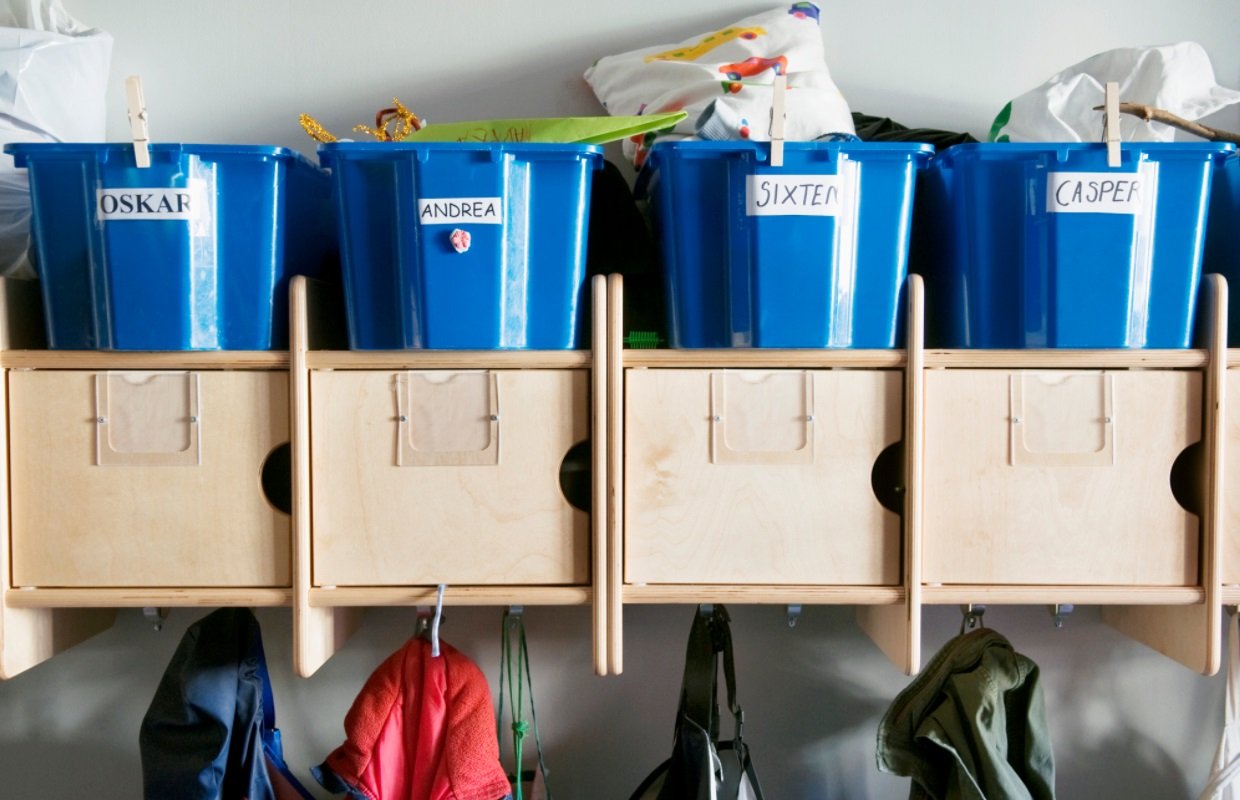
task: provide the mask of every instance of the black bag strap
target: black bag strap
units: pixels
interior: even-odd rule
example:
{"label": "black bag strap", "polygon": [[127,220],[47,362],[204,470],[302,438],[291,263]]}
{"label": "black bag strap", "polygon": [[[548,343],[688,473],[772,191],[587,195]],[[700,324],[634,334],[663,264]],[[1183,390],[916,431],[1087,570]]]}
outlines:
{"label": "black bag strap", "polygon": [[713,741],[719,738],[720,717],[717,698],[719,656],[722,656],[728,707],[735,719],[734,739],[740,740],[744,714],[737,701],[735,672],[729,623],[730,618],[724,605],[699,606],[691,630],[687,648],[678,719],[686,717],[708,732]]}

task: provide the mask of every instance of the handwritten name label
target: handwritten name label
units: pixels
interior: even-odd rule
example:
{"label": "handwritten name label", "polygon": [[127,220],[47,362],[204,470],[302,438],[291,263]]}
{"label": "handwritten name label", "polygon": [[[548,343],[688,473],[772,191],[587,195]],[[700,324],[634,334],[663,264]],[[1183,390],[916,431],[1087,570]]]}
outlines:
{"label": "handwritten name label", "polygon": [[811,216],[837,216],[840,212],[840,186],[839,177],[834,175],[750,175],[747,179],[747,214],[751,216],[782,215]]}
{"label": "handwritten name label", "polygon": [[97,215],[99,219],[107,221],[150,220],[197,220],[205,218],[209,212],[208,202],[205,190],[201,187],[181,188],[130,188],[97,190]]}
{"label": "handwritten name label", "polygon": [[480,198],[466,198],[418,199],[418,214],[419,222],[424,225],[469,223],[476,224],[501,224],[503,220],[503,208],[500,197],[484,197]]}
{"label": "handwritten name label", "polygon": [[1052,213],[1101,213],[1134,215],[1140,213],[1142,206],[1142,175],[1130,173],[1061,173],[1053,172],[1048,174],[1047,191],[1047,212]]}

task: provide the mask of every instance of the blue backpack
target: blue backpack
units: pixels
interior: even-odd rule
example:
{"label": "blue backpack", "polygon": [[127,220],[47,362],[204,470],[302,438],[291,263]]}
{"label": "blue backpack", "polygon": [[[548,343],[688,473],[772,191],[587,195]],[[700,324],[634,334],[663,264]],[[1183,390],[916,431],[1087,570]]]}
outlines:
{"label": "blue backpack", "polygon": [[150,800],[174,797],[186,800],[296,800],[312,797],[290,772],[284,761],[279,731],[275,726],[274,702],[258,622],[248,608],[221,608],[188,628],[165,672],[143,720],[139,737],[145,797]]}

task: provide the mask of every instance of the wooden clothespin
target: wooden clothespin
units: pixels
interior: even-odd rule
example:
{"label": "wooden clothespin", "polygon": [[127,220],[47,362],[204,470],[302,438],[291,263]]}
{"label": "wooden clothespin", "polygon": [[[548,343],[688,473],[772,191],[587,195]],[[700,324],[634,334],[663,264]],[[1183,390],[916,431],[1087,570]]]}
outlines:
{"label": "wooden clothespin", "polygon": [[1103,135],[1107,148],[1107,161],[1108,167],[1119,167],[1121,163],[1121,143],[1119,113],[1119,88],[1117,82],[1107,82],[1105,86],[1104,111],[1104,124]]}
{"label": "wooden clothespin", "polygon": [[140,76],[131,76],[126,79],[126,91],[128,111],[136,165],[140,168],[148,168],[151,164],[149,148],[150,143],[147,112],[145,105]]}
{"label": "wooden clothespin", "polygon": [[771,159],[770,163],[772,167],[782,167],[783,163],[786,115],[785,110],[785,101],[787,86],[787,76],[783,73],[775,75],[773,87],[771,131]]}

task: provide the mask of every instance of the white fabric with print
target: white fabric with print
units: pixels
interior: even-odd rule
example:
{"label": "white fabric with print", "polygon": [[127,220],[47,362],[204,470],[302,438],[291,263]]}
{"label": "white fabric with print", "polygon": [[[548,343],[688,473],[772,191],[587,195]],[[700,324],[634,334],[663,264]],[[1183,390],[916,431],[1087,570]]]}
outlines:
{"label": "white fabric with print", "polygon": [[[599,59],[584,76],[605,108],[613,115],[632,115],[684,110],[689,114],[672,132],[658,137],[769,140],[774,76],[781,73],[788,75],[785,138],[790,141],[809,141],[834,133],[854,133],[849,106],[831,78],[825,58],[817,5],[798,1],[741,20],[725,28],[691,37],[677,44],[653,46]],[[624,153],[639,165],[654,136],[650,134],[624,141]]]}

